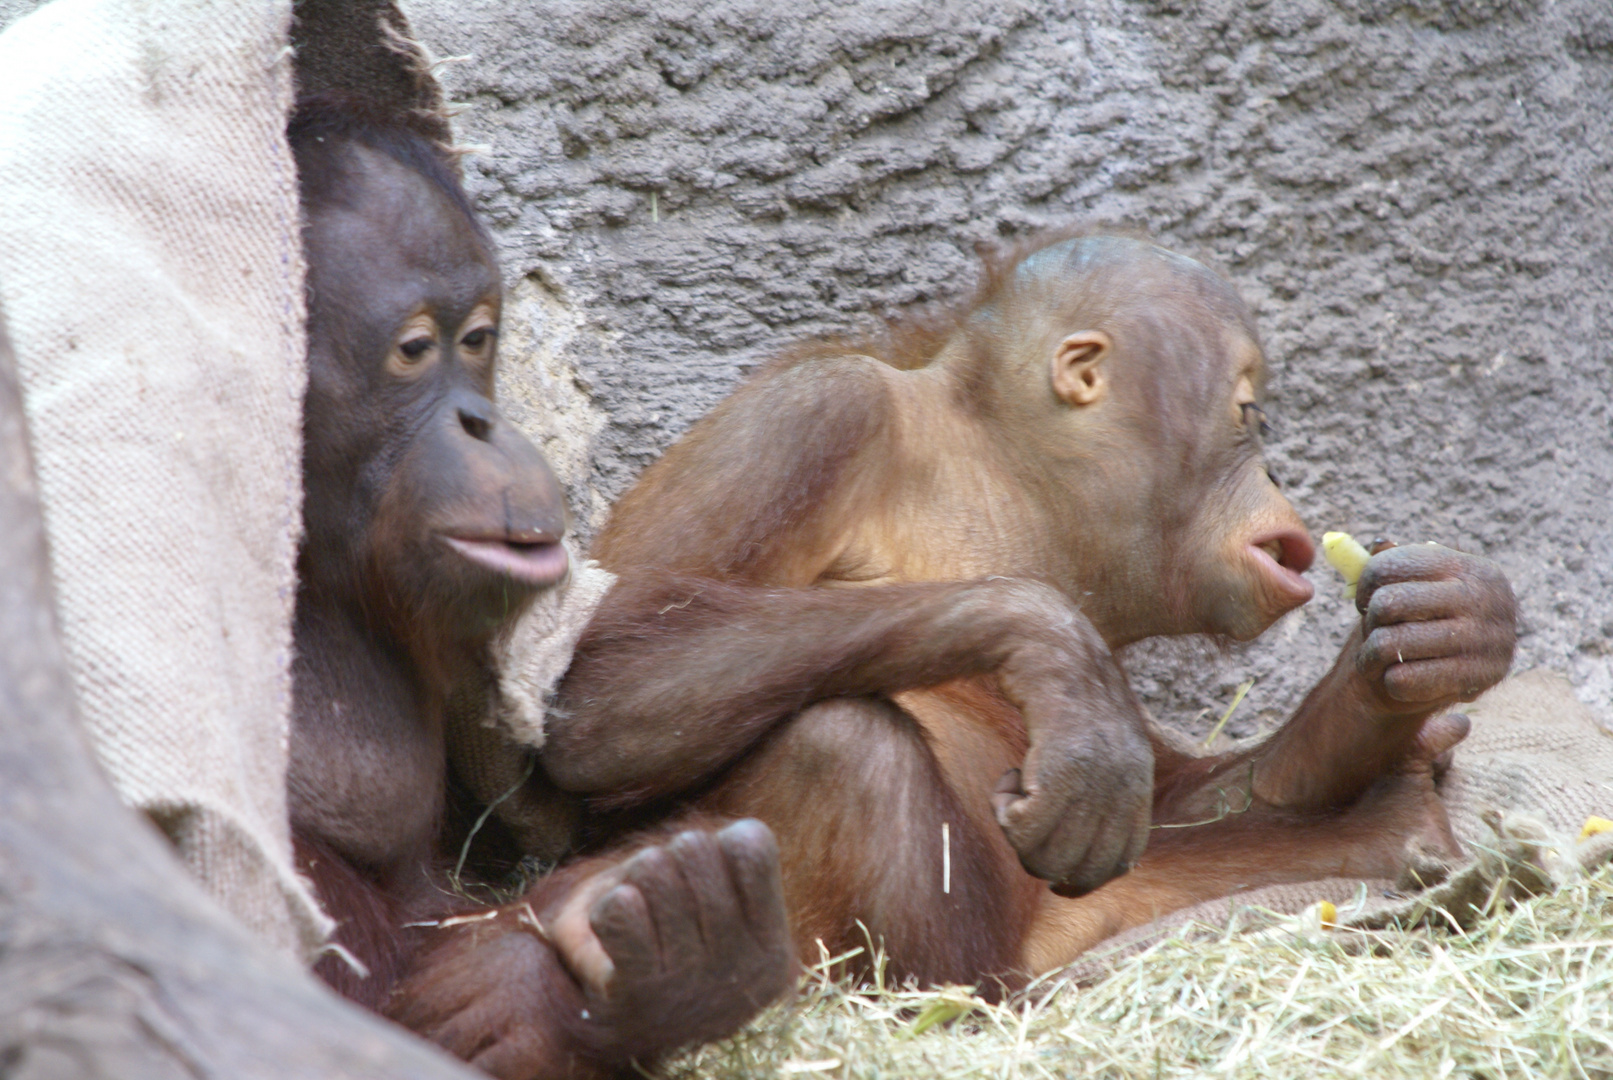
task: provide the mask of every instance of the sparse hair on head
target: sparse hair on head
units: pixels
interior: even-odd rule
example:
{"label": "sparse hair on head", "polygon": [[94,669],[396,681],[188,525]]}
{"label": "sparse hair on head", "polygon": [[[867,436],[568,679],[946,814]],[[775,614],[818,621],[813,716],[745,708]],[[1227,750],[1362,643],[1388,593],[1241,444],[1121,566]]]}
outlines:
{"label": "sparse hair on head", "polygon": [[1247,322],[1246,308],[1230,284],[1199,261],[1136,237],[1095,234],[1056,237],[1025,252],[1002,276],[995,301],[1006,304],[1016,302],[1063,312],[1089,326],[1100,326],[1104,319],[1120,317],[1157,305],[1160,298],[1137,287],[1141,284],[1168,280],[1173,294],[1188,294],[1224,319]]}
{"label": "sparse hair on head", "polygon": [[304,203],[325,201],[339,191],[345,168],[343,155],[330,152],[344,143],[357,143],[378,152],[421,175],[439,189],[461,211],[483,239],[491,242],[461,185],[457,156],[423,130],[417,116],[411,111],[384,107],[357,95],[323,91],[299,100],[288,125],[287,136],[297,161]]}
{"label": "sparse hair on head", "polygon": [[[993,409],[999,395],[993,384],[1024,357],[1026,342],[1027,327],[1044,327],[1049,335],[1092,329],[1113,331],[1124,337],[1132,355],[1185,368],[1219,353],[1210,339],[1227,323],[1237,324],[1257,343],[1259,339],[1249,313],[1233,286],[1201,262],[1165,249],[1140,236],[1097,232],[1072,226],[1044,231],[1014,244],[978,248],[982,266],[974,288],[956,303],[922,307],[893,315],[873,334],[816,343],[788,353],[779,361],[785,365],[826,351],[867,354],[905,371],[929,366],[946,349],[962,352],[960,373],[969,404],[984,411]],[[1187,315],[1193,311],[1210,313],[1214,326]]]}
{"label": "sparse hair on head", "polygon": [[[1200,262],[1139,238],[1105,235],[1078,235],[1055,239],[1027,251],[998,276],[995,292],[966,322],[976,354],[993,354],[996,364],[1010,363],[1029,326],[1042,328],[1048,340],[1040,342],[1035,362],[1063,335],[1078,330],[1103,330],[1123,343],[1133,362],[1166,363],[1182,378],[1193,359],[1219,355],[1210,340],[1228,323],[1240,325],[1253,339],[1256,331],[1244,304],[1231,285]],[[1020,340],[1000,340],[999,330],[1016,335]]]}

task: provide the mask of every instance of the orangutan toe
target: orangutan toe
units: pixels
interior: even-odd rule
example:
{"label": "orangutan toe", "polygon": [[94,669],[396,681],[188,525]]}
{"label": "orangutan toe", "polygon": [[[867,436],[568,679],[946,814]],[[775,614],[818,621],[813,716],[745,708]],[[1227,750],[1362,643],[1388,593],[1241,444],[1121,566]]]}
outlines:
{"label": "orangutan toe", "polygon": [[1441,713],[1429,718],[1420,729],[1408,752],[1409,760],[1418,764],[1427,763],[1436,779],[1443,777],[1452,765],[1455,748],[1471,731],[1471,721],[1465,713]]}

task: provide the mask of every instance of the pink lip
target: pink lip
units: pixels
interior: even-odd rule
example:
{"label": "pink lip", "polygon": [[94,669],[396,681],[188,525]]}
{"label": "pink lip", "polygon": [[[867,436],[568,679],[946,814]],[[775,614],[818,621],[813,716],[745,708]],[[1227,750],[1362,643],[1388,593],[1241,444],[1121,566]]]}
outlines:
{"label": "pink lip", "polygon": [[[1314,561],[1315,549],[1309,538],[1302,533],[1286,531],[1257,537],[1247,546],[1250,556],[1280,596],[1292,607],[1308,602],[1314,594],[1313,586],[1301,574]],[[1261,545],[1277,541],[1282,548],[1282,558],[1279,563]]]}
{"label": "pink lip", "polygon": [[540,588],[553,586],[564,580],[569,570],[569,558],[563,546],[555,541],[528,543],[499,540],[463,538],[444,535],[442,539],[466,559],[484,568],[511,578],[526,585]]}

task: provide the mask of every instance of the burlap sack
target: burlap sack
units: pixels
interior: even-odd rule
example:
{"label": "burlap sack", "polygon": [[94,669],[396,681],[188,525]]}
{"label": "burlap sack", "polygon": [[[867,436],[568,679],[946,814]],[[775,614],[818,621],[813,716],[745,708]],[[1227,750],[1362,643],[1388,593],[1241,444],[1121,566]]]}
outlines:
{"label": "burlap sack", "polygon": [[495,647],[496,679],[483,687],[467,687],[451,705],[446,734],[449,762],[457,778],[508,827],[524,851],[546,862],[556,862],[572,847],[579,818],[580,802],[550,785],[535,765],[534,752],[543,746],[545,721],[551,695],[568,668],[577,640],[616,577],[593,561],[580,558],[568,540],[573,569],[565,588],[542,594]]}
{"label": "burlap sack", "polygon": [[[304,91],[342,91],[404,109],[427,137],[452,142],[431,62],[390,0],[304,0],[293,19],[291,2],[58,0],[0,34],[0,290],[15,343],[38,466],[68,655],[89,734],[119,793],[158,822],[218,900],[273,944],[309,957],[330,927],[291,868],[285,796],[295,544],[300,530],[300,403],[304,383],[303,280],[295,167],[283,134],[296,80]],[[570,839],[571,800],[511,790],[540,743],[545,700],[566,668],[577,636],[613,578],[580,558],[570,587],[540,600],[508,639],[508,677],[470,703],[448,734],[457,773],[513,826],[537,850],[559,853]]]}
{"label": "burlap sack", "polygon": [[[284,793],[294,548],[299,525],[299,406],[303,383],[302,277],[295,175],[282,130],[292,96],[288,0],[56,1],[0,34],[0,287],[21,369],[50,537],[63,627],[82,710],[100,756],[124,797],[156,819],[217,898],[274,945],[307,953],[329,926],[290,867]],[[1444,788],[1458,832],[1479,856],[1435,893],[1387,899],[1392,882],[1329,882],[1261,890],[1184,911],[1111,943],[1124,953],[1194,920],[1222,926],[1239,910],[1295,911],[1326,897],[1363,925],[1487,887],[1509,863],[1537,865],[1546,881],[1613,851],[1606,841],[1576,847],[1569,837],[1588,813],[1613,813],[1613,742],[1555,676],[1531,675],[1509,681],[1470,711],[1476,726]],[[535,607],[506,642],[495,706],[455,729],[451,751],[458,772],[489,803],[508,794],[541,738],[545,703],[610,576],[586,563],[572,589]],[[396,49],[365,46],[364,86],[395,84],[429,116],[441,101],[418,64],[396,79],[384,67]],[[501,802],[500,813],[537,845],[559,843],[554,807],[536,796]],[[322,13],[361,38],[386,4],[308,3],[303,25]],[[329,47],[327,83],[351,89],[350,49]],[[343,40],[335,34],[305,34],[306,45]]]}
{"label": "burlap sack", "polygon": [[300,527],[300,401],[304,383],[303,284],[296,178],[283,132],[292,96],[291,0],[59,0],[13,23],[0,38],[0,290],[19,364],[39,475],[65,643],[84,721],[116,788],[170,834],[188,865],[224,905],[275,947],[302,954],[321,941],[328,924],[291,868],[285,794],[295,544]]}

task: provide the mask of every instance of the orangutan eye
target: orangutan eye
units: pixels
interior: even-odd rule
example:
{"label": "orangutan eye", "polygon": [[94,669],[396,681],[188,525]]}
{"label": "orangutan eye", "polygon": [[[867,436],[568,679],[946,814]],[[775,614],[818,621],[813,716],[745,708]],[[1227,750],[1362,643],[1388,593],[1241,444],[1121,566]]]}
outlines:
{"label": "orangutan eye", "polygon": [[1246,402],[1241,405],[1243,424],[1252,431],[1256,431],[1261,438],[1268,438],[1272,433],[1272,428],[1268,421],[1266,412],[1257,404],[1252,402]]}
{"label": "orangutan eye", "polygon": [[459,339],[459,346],[463,359],[473,367],[479,369],[488,369],[491,364],[498,333],[498,307],[489,301],[483,301],[475,306],[460,326],[466,330]]}
{"label": "orangutan eye", "polygon": [[439,329],[434,319],[427,313],[418,313],[405,321],[398,331],[386,360],[387,371],[393,376],[408,379],[417,378],[430,367],[438,346]]}

